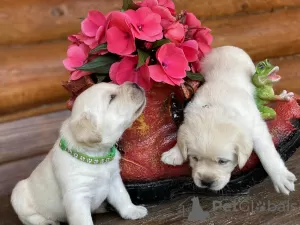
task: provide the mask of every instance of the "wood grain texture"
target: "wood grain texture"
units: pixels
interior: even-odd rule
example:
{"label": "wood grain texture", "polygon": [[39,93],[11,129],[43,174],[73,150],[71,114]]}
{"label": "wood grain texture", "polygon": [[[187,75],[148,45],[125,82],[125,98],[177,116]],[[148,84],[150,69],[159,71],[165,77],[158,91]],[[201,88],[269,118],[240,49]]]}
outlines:
{"label": "wood grain texture", "polygon": [[30,158],[37,155],[45,154],[50,150],[57,139],[59,134],[59,129],[63,121],[70,115],[70,111],[62,111],[60,112],[52,113],[34,117],[12,122],[4,123],[0,123],[0,165],[11,161],[15,161],[20,160],[24,158]]}
{"label": "wood grain texture", "polygon": [[36,42],[64,38],[70,34],[77,32],[80,28],[80,18],[85,18],[89,9],[98,9],[105,13],[111,10],[121,8],[121,0],[84,0],[86,1],[78,0],[53,0],[49,1],[45,0],[18,0],[14,1],[6,0],[2,0],[0,11],[0,29],[1,31],[0,44],[10,44]]}
{"label": "wood grain texture", "polygon": [[295,55],[297,56],[281,57],[276,59],[272,59],[270,60],[274,65],[278,65],[280,69],[278,73],[282,76],[282,78],[280,82],[274,86],[274,88],[277,92],[281,92],[282,90],[286,89],[289,91],[291,91],[300,95],[300,55]]}
{"label": "wood grain texture", "polygon": [[69,96],[65,89],[61,86],[62,82],[68,79],[69,75],[62,65],[62,60],[66,57],[67,41],[56,42],[32,45],[28,45],[20,47],[4,47],[0,48],[0,78],[1,82],[0,95],[0,116],[4,116],[8,114],[40,107],[52,103],[62,102],[66,101]]}
{"label": "wood grain texture", "polygon": [[255,15],[239,16],[226,17],[221,19],[205,21],[204,25],[211,28],[214,37],[213,46],[215,47],[227,45],[233,45],[244,49],[249,53],[253,60],[259,60],[270,57],[278,57],[296,54],[296,53],[300,53],[300,36],[297,28],[300,27],[300,9],[294,8],[296,9],[281,10],[268,13],[259,14]]}
{"label": "wood grain texture", "polygon": [[[78,31],[80,27],[80,18],[85,17],[89,9],[98,9],[105,13],[111,10],[116,10],[121,8],[122,4],[122,0],[88,0],[84,1],[76,0],[54,0],[50,1],[42,0],[28,0],[24,1],[20,0],[13,1],[5,0],[1,2],[0,13],[0,30],[2,31],[0,39],[0,44],[6,44],[27,43],[64,38],[70,34]],[[177,11],[186,10],[193,12],[201,18],[212,17],[216,17],[244,12],[248,13],[264,11],[268,11],[280,8],[300,6],[300,0],[267,0],[263,1],[259,0],[211,0],[207,1],[189,0],[190,1],[175,0]]]}
{"label": "wood grain texture", "polygon": [[[204,222],[192,222],[188,221],[188,216],[191,211],[192,206],[191,201],[192,196],[188,195],[179,196],[175,199],[161,204],[147,206],[149,213],[144,219],[134,221],[121,219],[116,213],[110,213],[94,215],[94,225],[167,225],[176,224],[189,225],[193,224],[210,225],[267,225],[300,225],[300,191],[293,192],[290,196],[286,196],[276,193],[269,178],[262,183],[251,188],[248,194],[232,196],[214,197],[198,196],[203,210],[209,211],[209,216]],[[1,201],[0,210],[1,225],[21,225],[9,202],[9,196],[0,196]],[[259,202],[267,204],[269,202],[277,205],[282,204],[288,205],[287,201],[295,206],[288,210],[266,211],[262,212],[252,210],[252,202],[255,207]],[[300,151],[298,150],[290,159],[287,163],[287,167],[298,177],[300,176],[300,167],[297,166],[300,159]],[[213,201],[222,201],[223,204],[228,203],[232,204],[237,203],[237,210],[227,210],[221,209],[213,210]],[[10,171],[12,174],[18,172],[20,180],[24,178],[24,174],[15,168]],[[296,190],[300,189],[300,182],[296,180]],[[38,161],[41,159],[35,159]],[[24,169],[20,163],[22,169]]]}
{"label": "wood grain texture", "polygon": [[44,105],[33,108],[26,110],[19,111],[12,113],[4,115],[6,116],[1,116],[0,119],[0,124],[6,122],[26,118],[43,114],[52,113],[52,112],[61,111],[66,109],[66,102],[61,102],[63,103],[56,103]]}
{"label": "wood grain texture", "polygon": [[227,15],[242,14],[259,13],[267,11],[268,12],[272,11],[276,9],[280,9],[290,7],[296,7],[300,6],[300,0],[256,0],[208,0],[204,1],[194,0],[185,1],[181,0],[174,0],[176,7],[181,10],[186,10],[195,13],[200,19],[205,18],[215,18]]}

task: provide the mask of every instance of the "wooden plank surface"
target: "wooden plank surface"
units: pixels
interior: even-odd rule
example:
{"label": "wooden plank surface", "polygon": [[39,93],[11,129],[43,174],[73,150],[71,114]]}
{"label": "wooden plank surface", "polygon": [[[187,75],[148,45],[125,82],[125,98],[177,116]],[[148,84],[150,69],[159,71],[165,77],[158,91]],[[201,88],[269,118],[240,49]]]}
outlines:
{"label": "wooden plank surface", "polygon": [[0,95],[0,116],[27,110],[44,105],[52,103],[62,102],[67,100],[68,94],[65,89],[61,86],[62,82],[68,80],[69,75],[62,65],[62,60],[66,57],[67,41],[63,42],[57,42],[32,45],[28,45],[21,47],[4,47],[0,48],[0,78],[1,82]]}
{"label": "wooden plank surface", "polygon": [[[268,179],[262,183],[251,188],[249,194],[245,195],[214,197],[199,196],[200,204],[204,210],[209,212],[209,216],[204,222],[192,222],[188,221],[188,216],[192,209],[191,199],[195,195],[189,195],[179,196],[175,199],[167,202],[156,205],[146,206],[149,210],[149,215],[145,218],[137,221],[123,220],[115,213],[107,213],[94,216],[94,221],[95,225],[156,225],[180,224],[185,225],[191,224],[212,225],[286,225],[300,225],[300,184],[299,179],[296,183],[296,191],[289,196],[285,196],[281,194],[276,193],[270,180]],[[1,203],[0,210],[1,225],[21,225],[12,209],[10,205],[8,196],[2,196],[0,199]],[[287,163],[288,168],[299,178],[300,176],[300,167],[298,166],[300,158],[300,151],[297,151]],[[261,203],[267,205],[269,202],[278,206],[277,210],[269,211],[258,211],[252,210],[252,203],[255,207]],[[224,207],[224,203],[237,204],[237,210],[225,210],[221,208],[214,210],[213,205],[217,201],[222,202]],[[278,207],[280,205],[285,205],[286,210]],[[290,204],[290,210],[287,209],[287,204]]]}
{"label": "wooden plank surface", "polygon": [[211,28],[214,38],[213,45],[214,47],[228,45],[233,45],[244,49],[250,54],[253,60],[260,60],[267,57],[272,57],[272,58],[291,55],[298,53],[300,53],[300,36],[297,28],[300,27],[300,9],[296,8],[292,9],[275,11],[273,12],[254,15],[225,17],[217,20],[209,20],[204,22],[204,25]]}
{"label": "wooden plank surface", "polygon": [[52,1],[44,0],[17,0],[13,1],[7,0],[2,0],[0,10],[0,29],[1,31],[0,44],[15,44],[35,42],[57,39],[64,38],[70,34],[77,32],[80,28],[80,18],[84,18],[86,16],[89,9],[99,9],[105,13],[111,10],[121,8],[121,0],[84,0],[86,1],[78,0],[50,0]]}
{"label": "wooden plank surface", "polygon": [[[21,120],[12,122],[4,123],[0,123],[0,166],[11,161],[15,161],[47,153],[52,147],[54,143],[58,137],[60,127],[63,121],[70,115],[70,111],[62,111],[53,113]],[[4,174],[1,176],[9,176],[9,174]]]}
{"label": "wooden plank surface", "polygon": [[[117,10],[121,8],[122,4],[122,0],[87,0],[83,1],[77,0],[54,0],[50,1],[44,0],[18,0],[12,1],[6,0],[2,0],[0,10],[0,30],[2,31],[0,39],[0,44],[17,44],[44,41],[64,38],[71,33],[78,32],[80,25],[80,18],[86,17],[88,9],[98,9],[105,13],[112,10]],[[190,0],[175,0],[177,11],[186,10],[193,12],[200,18],[215,17],[240,13],[255,13],[263,11],[270,11],[274,9],[292,8],[300,6],[300,0],[246,0],[210,0],[206,1]],[[273,22],[277,22],[285,18],[279,18]]]}
{"label": "wooden plank surface", "polygon": [[200,18],[215,18],[227,15],[257,13],[269,11],[269,12],[274,10],[279,9],[291,7],[296,7],[300,6],[300,1],[298,0],[254,0],[208,0],[204,1],[194,0],[185,1],[181,0],[174,0],[176,7],[181,10],[186,10],[194,13]]}

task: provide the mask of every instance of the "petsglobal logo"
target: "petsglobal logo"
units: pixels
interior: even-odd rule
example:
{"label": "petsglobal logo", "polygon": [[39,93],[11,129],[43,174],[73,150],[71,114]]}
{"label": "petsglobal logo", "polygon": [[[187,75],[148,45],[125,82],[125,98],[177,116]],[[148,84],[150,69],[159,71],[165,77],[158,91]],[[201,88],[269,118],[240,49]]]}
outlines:
{"label": "petsglobal logo", "polygon": [[[209,216],[210,212],[216,211],[235,212],[268,212],[272,213],[277,212],[287,212],[292,210],[298,208],[298,204],[296,203],[290,202],[290,200],[276,202],[269,200],[263,200],[259,201],[240,199],[232,199],[219,201],[219,200],[212,201],[212,206],[210,210],[206,211],[202,208],[201,204],[198,197],[191,197],[193,198],[188,198],[183,202],[179,205],[184,217],[187,217],[188,221],[193,222],[198,222],[205,221]],[[192,203],[192,207],[185,207],[183,203],[187,202],[189,199]]]}
{"label": "petsglobal logo", "polygon": [[213,201],[212,204],[213,204],[212,211],[221,210],[228,212],[232,211],[235,212],[241,211],[242,212],[287,212],[289,211],[297,208],[297,204],[293,203],[288,200],[279,202],[272,202],[271,200],[257,201],[243,200],[241,201],[235,200],[233,201]]}

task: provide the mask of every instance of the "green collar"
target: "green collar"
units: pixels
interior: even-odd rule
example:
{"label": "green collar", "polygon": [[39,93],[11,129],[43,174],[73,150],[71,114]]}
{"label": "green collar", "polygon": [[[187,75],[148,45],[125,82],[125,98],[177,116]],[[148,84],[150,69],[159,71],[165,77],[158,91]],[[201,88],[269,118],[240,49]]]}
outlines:
{"label": "green collar", "polygon": [[67,143],[64,138],[61,138],[59,146],[60,146],[61,150],[67,152],[75,158],[83,162],[91,164],[101,164],[112,161],[114,159],[116,152],[116,148],[117,147],[113,146],[110,151],[106,156],[94,157],[89,156],[83,153],[81,153],[73,149],[69,149],[67,145]]}

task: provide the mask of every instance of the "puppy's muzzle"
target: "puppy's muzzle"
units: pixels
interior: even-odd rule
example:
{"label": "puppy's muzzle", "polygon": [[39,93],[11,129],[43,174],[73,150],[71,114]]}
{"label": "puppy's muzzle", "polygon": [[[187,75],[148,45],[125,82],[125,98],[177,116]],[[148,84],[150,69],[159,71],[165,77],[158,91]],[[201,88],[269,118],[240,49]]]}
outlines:
{"label": "puppy's muzzle", "polygon": [[214,181],[208,180],[199,180],[201,181],[201,185],[204,187],[205,187],[209,188],[213,185]]}

